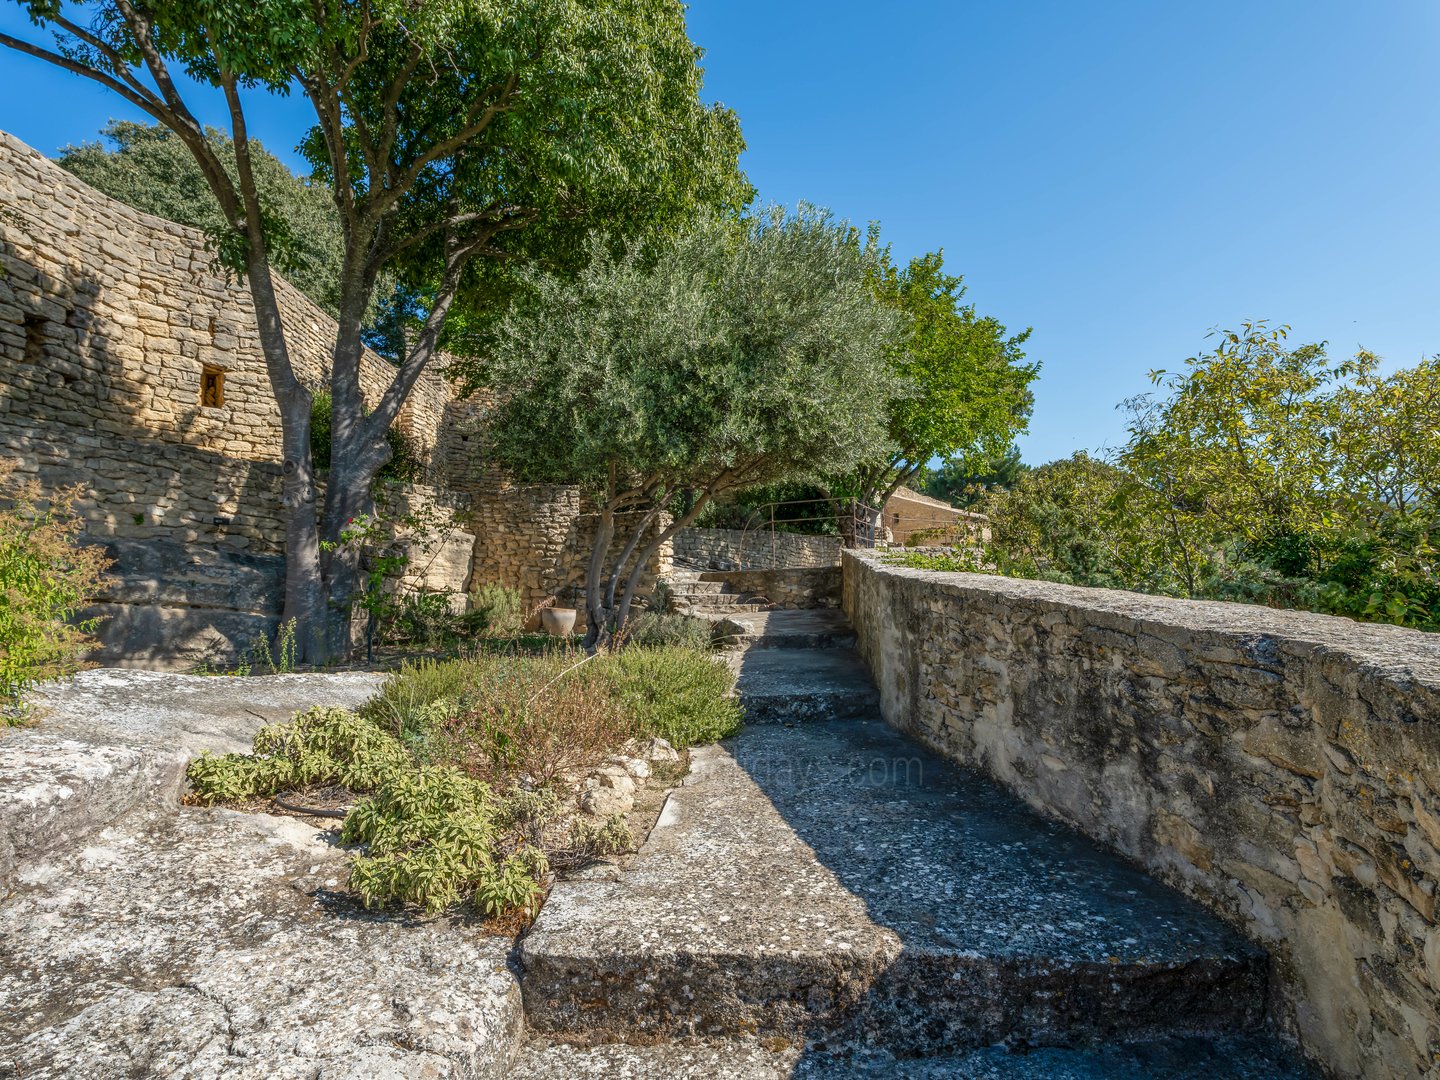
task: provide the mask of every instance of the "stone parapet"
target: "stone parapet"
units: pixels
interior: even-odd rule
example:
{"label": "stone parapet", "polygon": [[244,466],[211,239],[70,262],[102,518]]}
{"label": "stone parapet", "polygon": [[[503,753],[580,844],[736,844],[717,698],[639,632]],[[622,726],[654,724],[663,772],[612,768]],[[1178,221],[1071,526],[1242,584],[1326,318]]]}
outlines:
{"label": "stone parapet", "polygon": [[1036,808],[1099,839],[1227,917],[1276,956],[1277,1018],[1332,1075],[1375,1080],[1420,1080],[1440,1065],[1440,635],[1249,605],[1178,600],[982,575],[927,572],[888,566],[873,556],[845,553],[844,603],[880,689],[886,720],[959,762],[983,769]]}

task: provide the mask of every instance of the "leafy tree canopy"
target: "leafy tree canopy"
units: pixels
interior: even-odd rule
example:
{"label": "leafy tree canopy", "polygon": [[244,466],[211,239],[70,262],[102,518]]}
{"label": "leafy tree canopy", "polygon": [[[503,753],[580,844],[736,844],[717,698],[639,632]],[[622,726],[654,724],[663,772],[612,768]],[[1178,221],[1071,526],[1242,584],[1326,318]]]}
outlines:
{"label": "leafy tree canopy", "polygon": [[[573,281],[551,276],[532,278],[532,300],[518,304],[501,325],[485,375],[506,395],[493,416],[491,453],[521,481],[583,482],[603,513],[656,510],[682,489],[696,494],[690,510],[659,538],[695,518],[715,496],[828,468],[853,468],[885,435],[885,403],[895,391],[889,358],[900,335],[900,317],[873,297],[870,260],[850,229],[818,211],[806,207],[791,217],[777,210],[738,225],[712,215],[661,244],[633,245],[620,257],[597,241],[588,267]],[[616,617],[603,596],[590,596],[592,628]],[[603,536],[596,548],[597,565],[609,543]],[[622,624],[628,609],[628,592],[617,615]]]}
{"label": "leafy tree canopy", "polygon": [[935,457],[978,463],[1004,453],[1026,426],[1033,399],[1029,387],[1038,374],[1039,364],[1026,361],[1022,347],[1031,331],[1011,335],[995,318],[978,314],[973,305],[964,304],[963,279],[945,271],[942,252],[933,252],[896,267],[887,248],[879,245],[878,229],[872,226],[868,242],[873,255],[872,286],[878,298],[902,317],[909,333],[890,355],[897,389],[888,401],[887,436],[854,475],[836,486],[877,503],[918,474]]}
{"label": "leafy tree canopy", "polygon": [[[699,52],[686,36],[683,5],[676,0],[460,0],[419,5],[408,0],[320,0],[305,6],[282,0],[214,0],[148,6],[127,0],[18,0],[39,31],[28,38],[0,32],[0,44],[96,81],[167,127],[189,150],[221,210],[218,257],[247,280],[255,306],[258,335],[282,418],[287,552],[286,614],[299,620],[303,660],[324,660],[348,643],[348,620],[356,599],[360,551],[339,539],[345,522],[370,512],[370,485],[390,455],[385,434],[443,341],[459,349],[480,338],[507,292],[510,266],[529,260],[565,265],[582,233],[601,222],[618,236],[665,232],[699,207],[734,211],[752,194],[737,165],[742,140],[734,113],[700,99]],[[311,394],[295,375],[272,285],[272,268],[283,263],[287,224],[260,192],[244,101],[255,93],[305,95],[317,121],[301,145],[318,178],[331,188],[343,240],[336,340],[331,373],[332,465],[322,514],[317,513],[310,434]],[[377,284],[387,272],[401,285],[403,327],[394,378],[368,413],[358,384],[362,341]],[[177,71],[224,97],[235,171],[196,118]]]}
{"label": "leafy tree canopy", "polygon": [[1322,342],[1289,347],[1285,328],[1252,323],[1213,335],[1214,349],[1188,359],[1182,371],[1152,373],[1165,393],[1128,400],[1131,439],[1105,463],[1082,455],[1024,473],[1010,490],[992,490],[979,506],[992,520],[992,541],[977,563],[1009,574],[1201,598],[1240,600],[1309,609],[1440,630],[1440,558],[1434,538],[1440,525],[1440,359],[1384,375],[1377,357],[1364,352],[1342,362],[1331,361]]}
{"label": "leafy tree canopy", "polygon": [[987,492],[1011,489],[1030,468],[1022,462],[1019,448],[1012,446],[999,456],[988,456],[981,460],[970,458],[945,460],[939,468],[922,470],[922,491],[932,497],[951,502],[955,506],[965,508],[974,506],[983,499]]}
{"label": "leafy tree canopy", "polygon": [[[85,183],[138,210],[202,230],[216,241],[231,230],[197,162],[185,144],[164,125],[113,120],[101,133],[110,147],[99,141],[68,146],[59,154],[58,163]],[[275,225],[269,239],[276,269],[332,317],[339,313],[343,234],[329,186],[296,176],[257,140],[250,141],[250,159],[259,196]],[[234,144],[222,131],[208,127],[205,134],[233,181],[237,177]]]}

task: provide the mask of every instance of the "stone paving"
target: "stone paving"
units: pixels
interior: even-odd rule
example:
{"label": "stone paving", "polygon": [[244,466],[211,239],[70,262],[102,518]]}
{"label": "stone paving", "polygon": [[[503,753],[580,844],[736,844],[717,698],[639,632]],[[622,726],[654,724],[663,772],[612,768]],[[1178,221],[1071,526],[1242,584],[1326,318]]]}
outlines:
{"label": "stone paving", "polygon": [[345,857],[326,833],[292,819],[174,805],[184,759],[202,749],[239,749],[260,723],[321,700],[357,703],[374,690],[374,676],[208,679],[114,671],[90,672],[51,695],[44,724],[0,737],[0,849],[10,861],[0,912],[0,1064],[25,1077],[313,1077],[886,1077],[1054,1080],[1301,1080],[1296,1054],[1265,1031],[1266,956],[1205,912],[1074,833],[1039,819],[989,782],[928,753],[875,718],[874,691],[835,613],[771,612],[747,616],[748,647],[730,655],[752,722],[727,744],[701,749],[628,869],[601,864],[557,886],[535,926],[515,945],[461,921],[361,915],[340,893]]}

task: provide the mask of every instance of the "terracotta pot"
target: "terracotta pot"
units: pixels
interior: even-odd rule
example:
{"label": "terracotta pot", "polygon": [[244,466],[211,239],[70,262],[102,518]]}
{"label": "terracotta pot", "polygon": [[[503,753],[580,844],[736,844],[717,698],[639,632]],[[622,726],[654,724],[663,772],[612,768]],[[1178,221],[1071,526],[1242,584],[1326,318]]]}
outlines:
{"label": "terracotta pot", "polygon": [[577,610],[573,608],[555,607],[541,609],[540,614],[541,622],[546,632],[552,636],[561,637],[567,637],[573,634],[577,616]]}

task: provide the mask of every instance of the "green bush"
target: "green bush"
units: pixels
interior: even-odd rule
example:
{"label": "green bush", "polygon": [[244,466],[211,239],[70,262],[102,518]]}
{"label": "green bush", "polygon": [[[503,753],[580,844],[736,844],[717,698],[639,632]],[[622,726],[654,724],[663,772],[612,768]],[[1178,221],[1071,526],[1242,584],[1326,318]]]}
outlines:
{"label": "green bush", "polygon": [[731,692],[735,676],[720,658],[688,647],[672,646],[661,648],[629,648],[605,658],[606,670],[615,692],[645,733],[664,738],[679,748],[712,743],[733,734],[739,727],[744,713]]}
{"label": "green bush", "polygon": [[625,628],[625,639],[627,644],[638,647],[654,647],[677,646],[701,650],[710,650],[712,643],[712,624],[707,620],[681,614],[646,611],[630,619]]}
{"label": "green bush", "polygon": [[486,584],[471,594],[471,609],[466,619],[472,632],[485,634],[489,636],[508,636],[521,634],[524,622],[521,598],[519,590],[496,584]]}
{"label": "green bush", "polygon": [[46,499],[35,482],[13,483],[14,463],[0,461],[0,723],[23,718],[22,693],[39,682],[67,675],[84,666],[81,658],[92,643],[91,635],[99,620],[69,621],[99,591],[109,562],[100,548],[81,546],[78,541],[82,523],[72,511],[76,491],[61,492]]}
{"label": "green bush", "polygon": [[406,770],[411,760],[400,742],[370,720],[342,708],[316,707],[296,715],[291,721],[264,726],[255,736],[253,753],[216,756],[206,753],[191,762],[186,772],[191,784],[191,801],[204,804],[238,801],[313,785],[338,785],[357,792],[373,791],[390,778]]}
{"label": "green bush", "polygon": [[421,659],[406,662],[383,683],[379,693],[362,707],[361,712],[393,735],[404,738],[414,737],[426,728],[436,714],[434,706],[448,702],[453,707],[477,680],[477,662],[468,660],[440,661]]}
{"label": "green bush", "polygon": [[367,906],[410,905],[432,913],[467,902],[485,917],[532,918],[551,876],[603,855],[627,851],[634,841],[621,817],[603,823],[559,817],[561,786],[641,733],[664,737],[682,747],[732,734],[740,722],[740,707],[728,695],[733,679],[724,663],[690,646],[628,649],[594,656],[558,651],[543,655],[482,655],[468,660],[411,662],[392,675],[361,713],[317,708],[259,731],[252,754],[204,755],[189,766],[193,803],[235,802],[311,786],[341,786],[367,796],[347,814],[341,839],[365,847],[352,858],[350,886]]}

